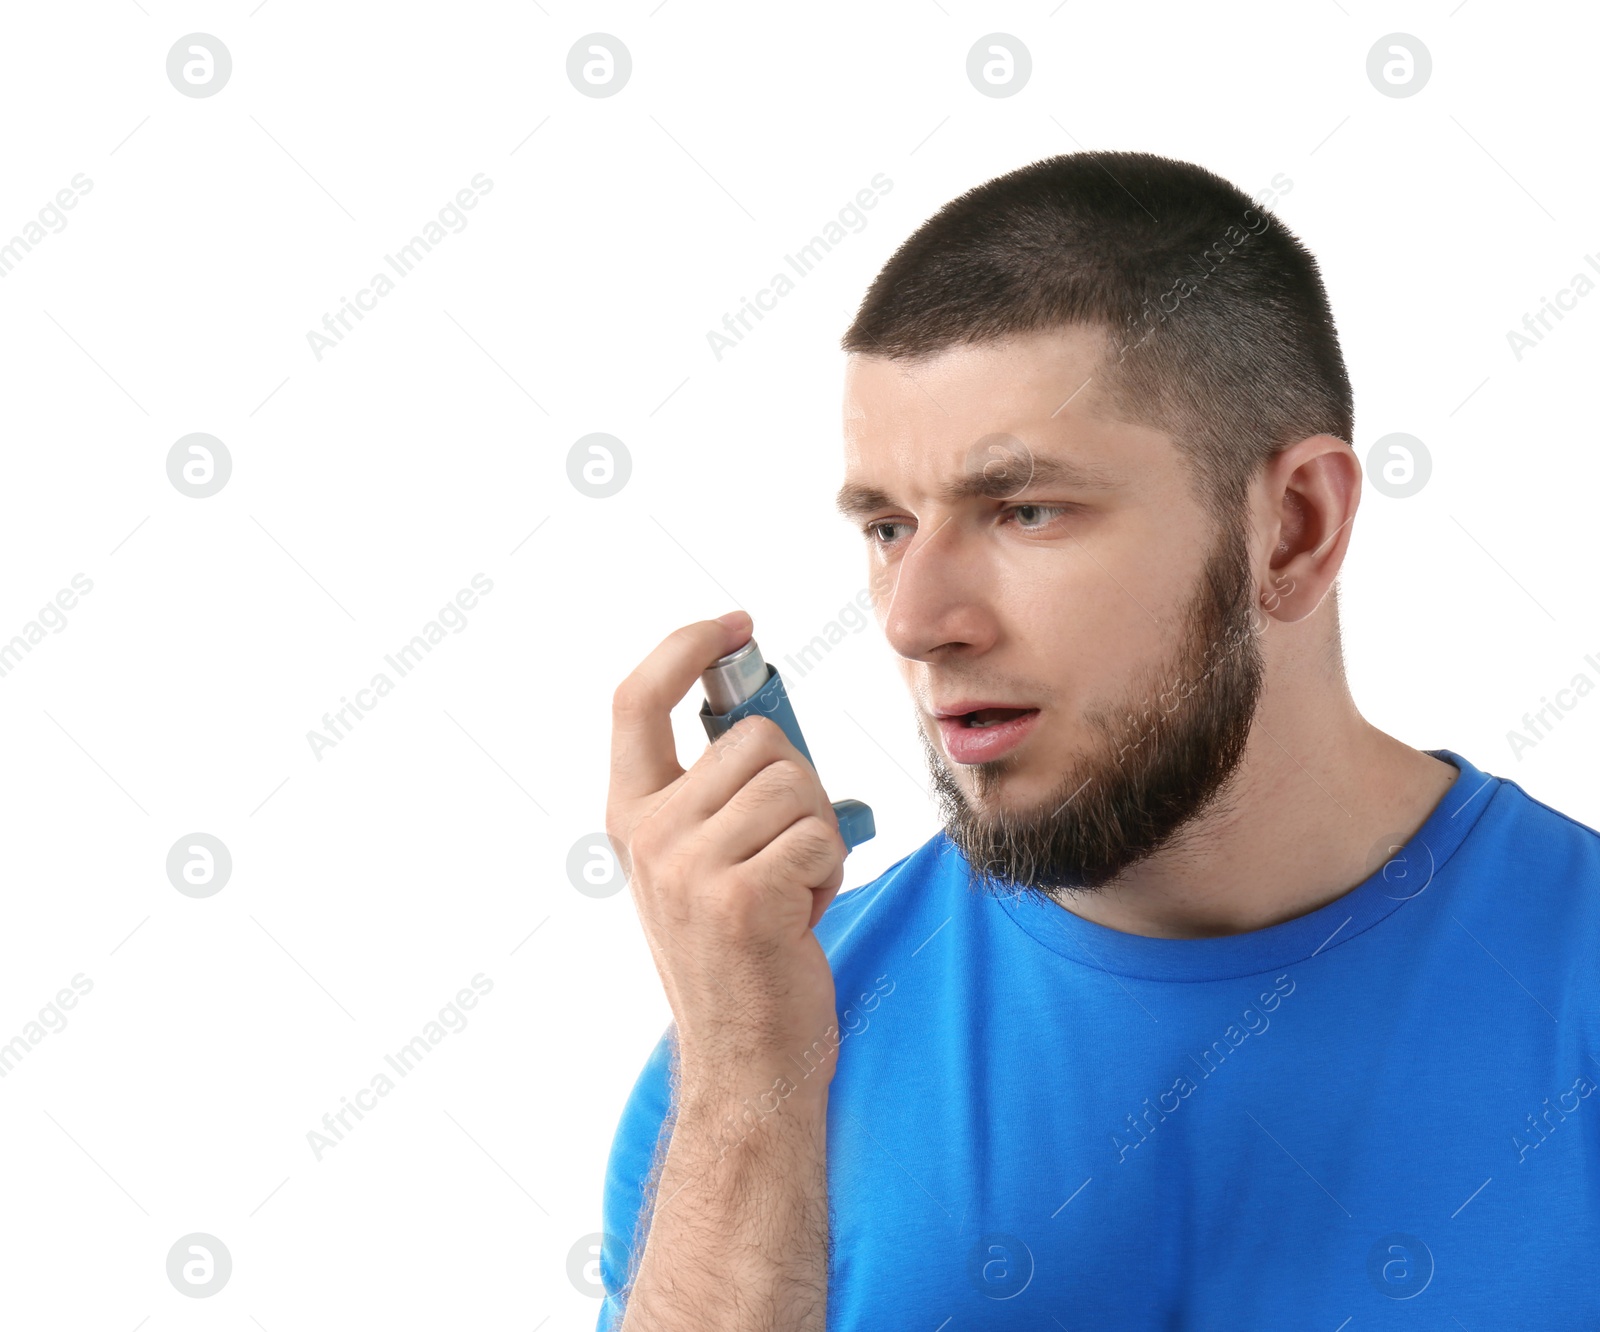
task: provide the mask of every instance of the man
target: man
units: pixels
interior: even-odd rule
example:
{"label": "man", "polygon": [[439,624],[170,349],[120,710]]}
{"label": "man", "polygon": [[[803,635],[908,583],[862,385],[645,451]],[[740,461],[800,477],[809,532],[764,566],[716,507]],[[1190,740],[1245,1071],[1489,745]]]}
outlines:
{"label": "man", "polygon": [[[1209,171],[1142,153],[1083,153],[1032,164],[955,199],[909,238],[877,277],[847,335],[845,513],[862,529],[878,621],[901,665],[944,819],[941,831],[869,884],[839,896],[845,850],[815,773],[768,718],[743,721],[684,772],[674,756],[669,713],[707,665],[751,636],[742,613],[680,628],[616,692],[609,823],[675,1016],[623,1109],[606,1176],[601,1329],[1081,1329],[1600,1326],[1600,836],[1448,749],[1419,751],[1365,722],[1345,685],[1334,590],[1361,494],[1349,384],[1316,262],[1276,218]],[[1398,642],[1403,666],[1427,646]]]}

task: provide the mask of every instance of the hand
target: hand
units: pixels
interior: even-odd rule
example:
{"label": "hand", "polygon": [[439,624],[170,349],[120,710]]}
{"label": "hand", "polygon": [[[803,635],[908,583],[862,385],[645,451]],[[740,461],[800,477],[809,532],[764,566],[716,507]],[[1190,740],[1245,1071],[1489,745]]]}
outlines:
{"label": "hand", "polygon": [[667,636],[620,685],[613,697],[613,729],[606,832],[628,881],[676,1022],[682,1080],[686,1089],[765,1090],[781,1075],[809,1092],[823,1090],[833,1075],[838,1045],[833,975],[813,929],[842,885],[846,848],[815,770],[770,717],[745,717],[705,750],[688,772],[677,761],[669,714],[708,666],[750,639],[748,617],[741,616],[735,628],[715,619],[688,624]]}

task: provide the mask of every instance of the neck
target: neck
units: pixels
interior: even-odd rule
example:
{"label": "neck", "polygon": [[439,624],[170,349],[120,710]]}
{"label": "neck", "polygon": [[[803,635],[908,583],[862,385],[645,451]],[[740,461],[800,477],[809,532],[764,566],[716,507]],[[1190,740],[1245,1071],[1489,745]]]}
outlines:
{"label": "neck", "polygon": [[1097,892],[1063,894],[1061,905],[1086,920],[1131,934],[1167,938],[1202,938],[1258,930],[1309,913],[1345,894],[1379,869],[1424,822],[1459,773],[1457,769],[1380,731],[1361,716],[1342,681],[1322,678],[1311,687],[1264,692],[1244,757],[1217,802],[1161,849]]}

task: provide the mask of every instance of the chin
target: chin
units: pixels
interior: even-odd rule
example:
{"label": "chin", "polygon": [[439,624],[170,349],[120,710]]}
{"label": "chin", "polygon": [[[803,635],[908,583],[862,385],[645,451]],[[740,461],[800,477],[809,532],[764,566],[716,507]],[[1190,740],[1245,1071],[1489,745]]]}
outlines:
{"label": "chin", "polygon": [[1032,812],[1050,797],[1059,779],[1052,770],[1043,772],[1038,765],[1002,759],[985,765],[964,766],[946,762],[947,769],[952,772],[971,805],[986,812]]}

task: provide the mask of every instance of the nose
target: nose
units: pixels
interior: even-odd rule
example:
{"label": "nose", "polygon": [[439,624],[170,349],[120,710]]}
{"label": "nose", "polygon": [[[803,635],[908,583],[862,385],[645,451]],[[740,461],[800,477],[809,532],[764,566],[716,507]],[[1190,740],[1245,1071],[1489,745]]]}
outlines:
{"label": "nose", "polygon": [[996,620],[991,601],[997,591],[991,571],[982,556],[979,542],[967,540],[958,521],[950,518],[920,528],[896,559],[880,568],[874,578],[874,599],[888,644],[903,658],[922,661],[946,660],[952,655],[977,655],[991,648],[996,638]]}

